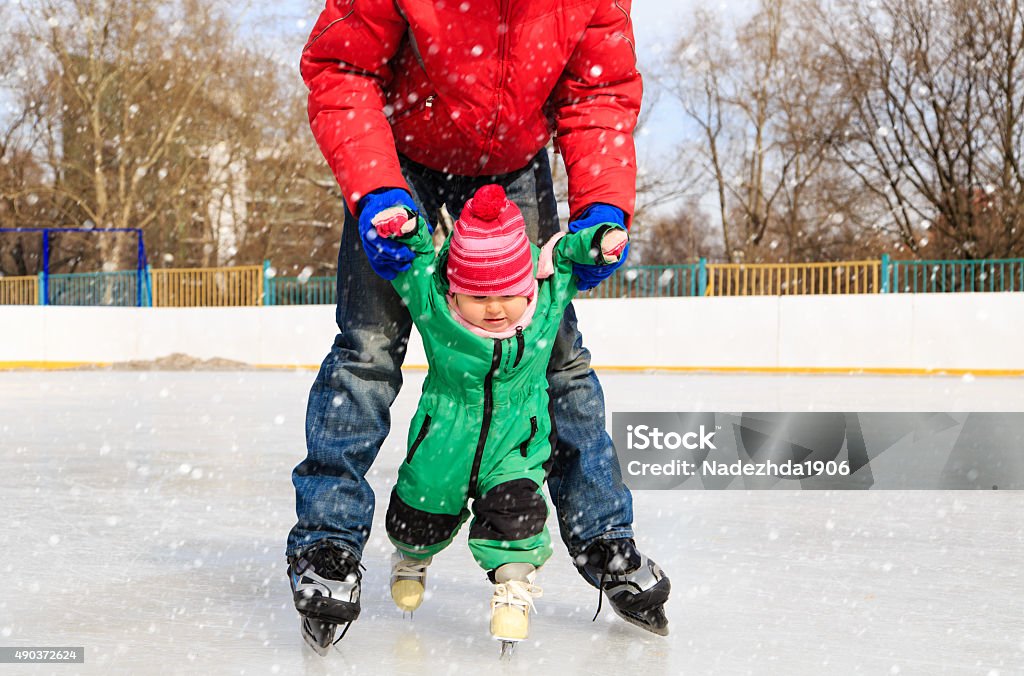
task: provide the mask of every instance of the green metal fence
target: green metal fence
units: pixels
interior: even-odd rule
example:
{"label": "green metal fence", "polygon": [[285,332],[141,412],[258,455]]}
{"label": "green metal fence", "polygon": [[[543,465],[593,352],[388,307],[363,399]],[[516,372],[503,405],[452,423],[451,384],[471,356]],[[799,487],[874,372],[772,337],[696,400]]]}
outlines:
{"label": "green metal fence", "polygon": [[664,297],[695,296],[702,294],[701,279],[701,264],[686,264],[684,265],[659,265],[624,267],[618,270],[609,278],[594,289],[580,294],[581,298]]}
{"label": "green metal fence", "polygon": [[46,283],[46,304],[68,306],[138,306],[138,284],[141,278],[143,285],[143,305],[148,297],[148,275],[144,274],[140,276],[136,270],[128,271],[68,274],[49,274]]}
{"label": "green metal fence", "polygon": [[1024,291],[1024,258],[962,261],[938,260],[908,261],[893,261],[883,256],[883,275],[888,261],[889,275],[888,293],[1000,292]]}
{"label": "green metal fence", "polygon": [[335,304],[337,295],[337,283],[335,277],[320,276],[307,278],[297,277],[274,277],[267,279],[265,283],[267,288],[264,299],[265,305],[299,305],[322,304]]}

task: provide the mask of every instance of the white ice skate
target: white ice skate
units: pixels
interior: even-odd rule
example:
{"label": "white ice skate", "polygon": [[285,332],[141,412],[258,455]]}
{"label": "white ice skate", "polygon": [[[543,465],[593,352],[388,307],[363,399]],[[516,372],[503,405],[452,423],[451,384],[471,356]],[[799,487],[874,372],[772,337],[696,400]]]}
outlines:
{"label": "white ice skate", "polygon": [[391,589],[391,595],[398,608],[405,612],[413,613],[421,604],[424,594],[427,569],[432,560],[432,556],[422,559],[408,558],[397,550],[392,554]]}
{"label": "white ice skate", "polygon": [[529,633],[529,612],[535,610],[534,599],[542,596],[542,589],[532,584],[536,574],[536,569],[533,565],[525,563],[512,563],[503,565],[496,570],[494,575],[495,583],[494,594],[491,600],[491,617],[490,630],[493,637],[501,642],[501,659],[510,659],[518,642],[527,638]]}

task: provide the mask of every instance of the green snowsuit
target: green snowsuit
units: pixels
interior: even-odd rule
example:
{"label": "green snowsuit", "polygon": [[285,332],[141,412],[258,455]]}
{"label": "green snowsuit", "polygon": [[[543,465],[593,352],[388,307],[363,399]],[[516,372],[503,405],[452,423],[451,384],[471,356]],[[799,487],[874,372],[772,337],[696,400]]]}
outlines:
{"label": "green snowsuit", "polygon": [[[454,319],[448,305],[446,268],[449,240],[436,257],[431,236],[422,219],[417,230],[401,239],[417,254],[409,270],[398,275],[392,282],[410,312],[422,338],[429,366],[419,404],[410,426],[406,460],[402,463],[387,513],[387,530],[394,545],[410,557],[425,558],[444,549],[468,516],[467,501],[473,498],[469,545],[474,558],[487,571],[509,562],[527,562],[539,567],[551,555],[550,536],[545,525],[548,509],[542,493],[554,441],[549,406],[546,374],[554,342],[566,308],[577,291],[577,280],[572,273],[572,263],[596,264],[590,249],[609,227],[599,226],[562,237],[552,248],[553,275],[538,281],[533,320],[507,339],[488,338],[475,334]],[[535,273],[541,251],[531,244]]]}

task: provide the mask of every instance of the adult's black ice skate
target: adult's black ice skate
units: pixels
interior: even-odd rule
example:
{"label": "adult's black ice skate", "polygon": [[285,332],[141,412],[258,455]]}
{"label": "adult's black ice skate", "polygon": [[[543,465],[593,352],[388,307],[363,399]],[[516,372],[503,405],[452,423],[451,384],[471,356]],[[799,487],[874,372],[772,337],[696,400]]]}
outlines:
{"label": "adult's black ice skate", "polygon": [[[323,540],[301,552],[298,556],[289,558],[288,572],[295,606],[300,615],[300,630],[305,641],[321,655],[325,655],[331,646],[342,639],[352,622],[358,618],[360,611],[360,596],[361,572],[358,559],[350,553],[327,540]],[[335,639],[339,624],[342,628],[340,635]]]}
{"label": "adult's black ice skate", "polygon": [[[598,540],[576,559],[575,566],[586,581],[603,592],[608,598],[616,614],[628,622],[656,634],[664,636],[668,634],[668,620],[664,609],[671,587],[669,579],[655,562],[638,552],[632,539]],[[595,619],[601,608],[600,598]]]}

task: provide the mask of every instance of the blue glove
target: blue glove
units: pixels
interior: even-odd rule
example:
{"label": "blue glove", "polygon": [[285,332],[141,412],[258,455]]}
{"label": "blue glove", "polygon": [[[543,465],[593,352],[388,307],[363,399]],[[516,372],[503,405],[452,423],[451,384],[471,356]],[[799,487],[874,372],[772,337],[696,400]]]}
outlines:
{"label": "blue glove", "polygon": [[[597,203],[586,208],[577,220],[568,223],[568,230],[573,233],[600,225],[608,225],[625,229],[625,215],[621,209],[607,204]],[[579,279],[578,288],[581,292],[592,289],[612,275],[626,260],[629,249],[628,242],[617,262],[609,264],[596,264],[591,265],[573,264],[573,270]]]}
{"label": "blue glove", "polygon": [[358,204],[359,215],[358,226],[361,239],[371,267],[378,275],[386,280],[392,280],[401,272],[408,270],[416,254],[405,244],[395,239],[379,237],[372,223],[373,218],[385,209],[397,206],[405,207],[413,215],[417,215],[417,208],[410,195],[405,189],[387,188],[372,192],[363,197]]}

